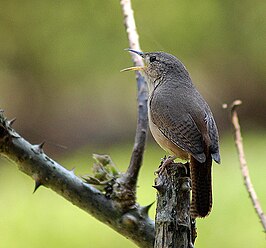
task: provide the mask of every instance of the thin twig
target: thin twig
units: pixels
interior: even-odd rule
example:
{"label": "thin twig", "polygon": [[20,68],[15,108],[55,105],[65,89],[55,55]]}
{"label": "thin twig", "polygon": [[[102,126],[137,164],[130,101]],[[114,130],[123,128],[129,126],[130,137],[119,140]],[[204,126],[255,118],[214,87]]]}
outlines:
{"label": "thin twig", "polygon": [[[130,0],[121,0],[120,3],[122,10],[124,19],[124,23],[128,39],[130,48],[139,51],[141,51],[139,41],[139,36],[137,32],[134,16],[134,14]],[[141,58],[137,54],[133,53],[131,53],[132,59],[134,63],[135,66],[143,66],[143,62]]]}
{"label": "thin twig", "polygon": [[[140,169],[142,164],[144,151],[145,147],[147,130],[148,126],[148,111],[147,106],[148,94],[146,84],[144,79],[139,72],[136,72],[136,76],[138,93],[138,117],[137,126],[134,145],[129,166],[125,174],[121,179],[124,183],[124,185],[128,187],[134,191],[136,190],[136,186],[138,175]],[[121,0],[120,2],[124,18],[124,23],[128,38],[130,48],[140,51],[139,38],[137,31],[132,8],[130,0]],[[143,66],[143,62],[141,58],[135,54],[131,52],[132,59],[135,66]]]}
{"label": "thin twig", "polygon": [[16,163],[21,171],[31,177],[35,180],[35,191],[42,185],[51,189],[75,205],[92,215],[100,221],[106,224],[124,236],[130,239],[140,247],[152,248],[154,240],[154,222],[148,216],[148,211],[149,207],[141,207],[138,205],[126,212],[122,212],[113,200],[108,198],[98,190],[83,181],[74,174],[73,170],[69,171],[53,160],[46,155],[43,150],[43,144],[37,145],[32,145],[24,139],[11,127],[13,121],[7,121],[0,110],[0,156],[3,156]]}
{"label": "thin twig", "polygon": [[232,103],[231,108],[231,118],[235,133],[235,143],[239,157],[240,165],[241,170],[245,185],[250,197],[255,210],[259,218],[264,230],[265,233],[266,231],[266,218],[258,199],[250,178],[247,163],[245,157],[243,143],[241,133],[240,126],[236,109],[242,102],[240,100],[236,100]]}

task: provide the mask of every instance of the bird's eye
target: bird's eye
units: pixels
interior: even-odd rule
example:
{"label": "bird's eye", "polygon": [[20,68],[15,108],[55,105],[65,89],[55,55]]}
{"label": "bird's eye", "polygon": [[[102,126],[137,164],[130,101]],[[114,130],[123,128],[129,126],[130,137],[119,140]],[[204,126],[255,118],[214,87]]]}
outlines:
{"label": "bird's eye", "polygon": [[155,56],[151,56],[149,60],[151,61],[149,62],[153,62],[156,61],[156,57]]}

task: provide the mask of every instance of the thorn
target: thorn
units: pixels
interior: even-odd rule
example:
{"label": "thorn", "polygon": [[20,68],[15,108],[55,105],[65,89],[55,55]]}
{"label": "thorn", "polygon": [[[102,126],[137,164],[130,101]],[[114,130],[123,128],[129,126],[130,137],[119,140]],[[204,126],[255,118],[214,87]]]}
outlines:
{"label": "thorn", "polygon": [[14,118],[12,119],[8,121],[7,120],[7,124],[11,127],[12,125],[16,120],[16,118]]}
{"label": "thorn", "polygon": [[45,143],[45,141],[39,144],[35,145],[34,146],[38,152],[43,153],[43,147]]}
{"label": "thorn", "polygon": [[45,143],[46,142],[42,142],[42,143],[34,145],[32,146],[35,148],[31,149],[34,153],[39,153],[37,152],[42,153],[43,153],[43,147]]}
{"label": "thorn", "polygon": [[70,171],[71,174],[75,175],[75,167],[73,167]]}
{"label": "thorn", "polygon": [[148,215],[149,210],[154,203],[155,203],[155,201],[150,204],[146,206],[140,207],[140,214],[143,215]]}
{"label": "thorn", "polygon": [[43,147],[45,143],[45,141],[44,141],[38,145],[40,150],[43,150]]}
{"label": "thorn", "polygon": [[36,180],[35,183],[35,187],[33,193],[37,192],[36,191],[42,184],[40,181]]}

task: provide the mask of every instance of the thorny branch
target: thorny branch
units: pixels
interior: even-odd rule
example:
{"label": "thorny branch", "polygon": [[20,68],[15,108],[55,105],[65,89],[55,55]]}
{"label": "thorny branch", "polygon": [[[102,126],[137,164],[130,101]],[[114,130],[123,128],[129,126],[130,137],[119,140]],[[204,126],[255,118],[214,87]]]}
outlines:
{"label": "thorny branch", "polygon": [[136,205],[132,208],[123,212],[119,206],[120,202],[116,202],[116,200],[110,199],[105,195],[90,185],[84,182],[75,175],[73,171],[69,171],[53,160],[46,155],[42,149],[43,144],[37,145],[32,145],[20,136],[11,126],[13,121],[7,121],[0,110],[0,155],[5,157],[17,164],[20,170],[31,177],[35,180],[35,190],[42,185],[51,189],[75,205],[92,215],[100,221],[106,224],[124,236],[130,239],[140,247],[145,247],[149,248],[153,247],[154,235],[154,222],[148,216],[148,211],[150,206],[142,207]]}
{"label": "thorny branch", "polygon": [[266,231],[266,218],[261,206],[258,198],[254,188],[251,181],[247,164],[245,157],[244,149],[243,144],[238,116],[236,109],[242,103],[240,100],[236,100],[232,103],[231,108],[231,120],[234,128],[235,136],[235,143],[237,150],[239,158],[240,166],[245,185],[250,197],[255,210],[259,218],[264,230],[265,233]]}

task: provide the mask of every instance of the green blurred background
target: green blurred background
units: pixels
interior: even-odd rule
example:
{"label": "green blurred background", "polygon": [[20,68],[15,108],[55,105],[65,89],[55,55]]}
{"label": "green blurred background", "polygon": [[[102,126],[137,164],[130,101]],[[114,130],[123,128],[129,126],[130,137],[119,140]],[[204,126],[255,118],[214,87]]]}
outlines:
{"label": "green blurred background", "polygon": [[[75,167],[78,175],[89,173],[92,164],[91,153],[109,153],[121,170],[125,170],[129,162],[134,136],[136,121],[136,87],[133,73],[119,73],[120,69],[133,65],[128,54],[122,50],[128,46],[119,1],[34,1],[2,0],[0,11],[0,106],[9,118],[18,117],[14,128],[32,143],[39,143],[46,139],[46,152],[70,169]],[[244,188],[240,173],[227,111],[222,109],[221,105],[239,98],[244,102],[239,111],[248,161],[253,182],[264,209],[266,209],[265,182],[266,169],[263,163],[262,156],[266,149],[266,124],[266,69],[265,43],[266,37],[266,2],[261,0],[247,1],[221,1],[215,0],[193,1],[145,1],[135,0],[133,4],[141,46],[144,51],[162,50],[174,54],[184,62],[199,90],[210,104],[216,118],[221,138],[222,166],[214,166],[214,206],[212,214],[206,219],[198,221],[198,232],[197,247],[265,247],[265,236]],[[32,196],[33,181],[22,173],[18,172],[17,168],[2,158],[0,164],[0,248],[43,247],[135,247],[132,243],[47,189],[42,188]],[[153,173],[164,154],[149,135],[143,168],[140,177],[138,192],[139,202],[143,205],[153,202],[155,198],[155,191],[151,188],[154,178]],[[153,206],[151,213],[152,219],[155,211]]]}

